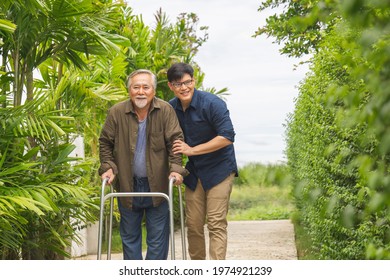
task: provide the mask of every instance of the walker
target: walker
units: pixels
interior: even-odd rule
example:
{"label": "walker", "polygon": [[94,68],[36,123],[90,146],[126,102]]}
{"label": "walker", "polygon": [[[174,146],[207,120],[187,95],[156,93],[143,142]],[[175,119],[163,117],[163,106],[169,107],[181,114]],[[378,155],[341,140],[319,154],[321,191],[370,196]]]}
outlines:
{"label": "walker", "polygon": [[[101,260],[102,248],[103,225],[104,215],[104,211],[105,201],[110,198],[110,207],[108,233],[107,260],[111,259],[112,228],[113,210],[113,201],[114,197],[162,197],[168,201],[170,218],[170,239],[171,259],[175,261],[175,249],[174,226],[173,199],[173,190],[175,178],[170,178],[169,183],[169,195],[159,192],[114,192],[112,184],[110,187],[110,192],[107,194],[105,194],[105,188],[109,178],[105,178],[102,183],[100,202],[100,215],[99,222],[98,241],[98,245],[97,260]],[[186,245],[185,238],[184,215],[182,199],[181,188],[182,187],[178,186],[179,196],[180,218],[181,234],[182,248],[182,252],[183,260],[186,260]]]}

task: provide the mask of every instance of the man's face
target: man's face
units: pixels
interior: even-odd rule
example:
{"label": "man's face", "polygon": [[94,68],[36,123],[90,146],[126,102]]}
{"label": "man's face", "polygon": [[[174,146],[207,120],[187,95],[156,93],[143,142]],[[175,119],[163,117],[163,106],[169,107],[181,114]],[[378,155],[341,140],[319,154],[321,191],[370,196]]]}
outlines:
{"label": "man's face", "polygon": [[185,74],[181,80],[173,81],[174,82],[169,82],[168,85],[175,95],[181,102],[183,107],[188,107],[192,99],[192,98],[194,91],[195,84],[194,80],[189,74]]}
{"label": "man's face", "polygon": [[130,97],[135,107],[139,109],[149,108],[150,104],[155,96],[155,90],[153,84],[153,79],[149,74],[145,73],[141,73],[131,78],[131,82],[129,90]]}

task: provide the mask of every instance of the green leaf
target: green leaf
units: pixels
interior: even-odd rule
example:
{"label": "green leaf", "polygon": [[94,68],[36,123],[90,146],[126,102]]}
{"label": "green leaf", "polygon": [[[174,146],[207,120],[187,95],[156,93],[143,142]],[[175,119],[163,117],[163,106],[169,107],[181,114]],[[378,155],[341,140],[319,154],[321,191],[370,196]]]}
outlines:
{"label": "green leaf", "polygon": [[51,210],[51,208],[41,203],[28,198],[22,197],[8,197],[8,199],[18,205],[19,207],[30,210],[38,215],[44,215],[46,214],[42,211],[45,210]]}
{"label": "green leaf", "polygon": [[43,195],[38,192],[34,192],[33,191],[32,196],[34,199],[35,200],[46,206],[48,208],[52,209],[52,207],[53,203],[50,203],[48,199],[46,199]]}
{"label": "green leaf", "polygon": [[49,125],[51,127],[57,132],[59,136],[62,136],[66,134],[59,126],[49,119],[46,120],[46,121]]}
{"label": "green leaf", "polygon": [[17,26],[13,23],[9,21],[4,19],[0,19],[0,30],[2,30],[6,32],[14,32]]}
{"label": "green leaf", "polygon": [[32,170],[30,169],[38,165],[38,163],[24,163],[22,162],[15,166],[10,168],[3,168],[0,172],[0,176],[5,176],[17,173],[24,170]]}

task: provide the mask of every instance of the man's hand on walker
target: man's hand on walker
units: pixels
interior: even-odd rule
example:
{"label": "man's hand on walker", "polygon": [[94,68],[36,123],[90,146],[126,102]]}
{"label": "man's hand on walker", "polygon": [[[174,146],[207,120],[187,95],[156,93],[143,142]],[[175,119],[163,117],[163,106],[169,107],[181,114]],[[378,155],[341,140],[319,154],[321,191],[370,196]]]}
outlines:
{"label": "man's hand on walker", "polygon": [[110,184],[112,183],[115,177],[115,174],[114,174],[112,169],[111,168],[105,172],[101,175],[101,179],[103,180],[107,178],[108,178],[108,182],[106,183]]}
{"label": "man's hand on walker", "polygon": [[176,172],[171,172],[170,177],[169,175],[169,179],[174,178],[175,178],[174,186],[175,185],[181,185],[183,182],[183,176],[180,174]]}

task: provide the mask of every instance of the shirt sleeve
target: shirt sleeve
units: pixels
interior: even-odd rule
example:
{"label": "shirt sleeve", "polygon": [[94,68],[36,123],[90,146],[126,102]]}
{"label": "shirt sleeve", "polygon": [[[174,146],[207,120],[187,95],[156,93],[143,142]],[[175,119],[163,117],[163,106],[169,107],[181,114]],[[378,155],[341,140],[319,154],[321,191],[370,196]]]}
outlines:
{"label": "shirt sleeve", "polygon": [[188,175],[189,173],[182,165],[182,154],[173,154],[172,148],[174,140],[184,140],[184,136],[175,112],[173,108],[169,106],[167,114],[166,129],[166,136],[165,134],[167,149],[168,149],[169,157],[170,172],[176,172],[182,175],[183,177]]}
{"label": "shirt sleeve", "polygon": [[212,124],[218,136],[221,136],[231,141],[232,142],[234,142],[235,137],[235,133],[232,122],[231,120],[229,111],[226,104],[223,100],[218,97],[210,104],[210,109],[209,111],[211,115]]}
{"label": "shirt sleeve", "polygon": [[113,115],[109,112],[103,127],[101,134],[99,138],[99,148],[100,166],[98,172],[100,176],[102,174],[111,168],[112,168],[114,174],[118,174],[118,169],[114,161],[114,157],[113,152],[114,152],[115,134],[115,123]]}

